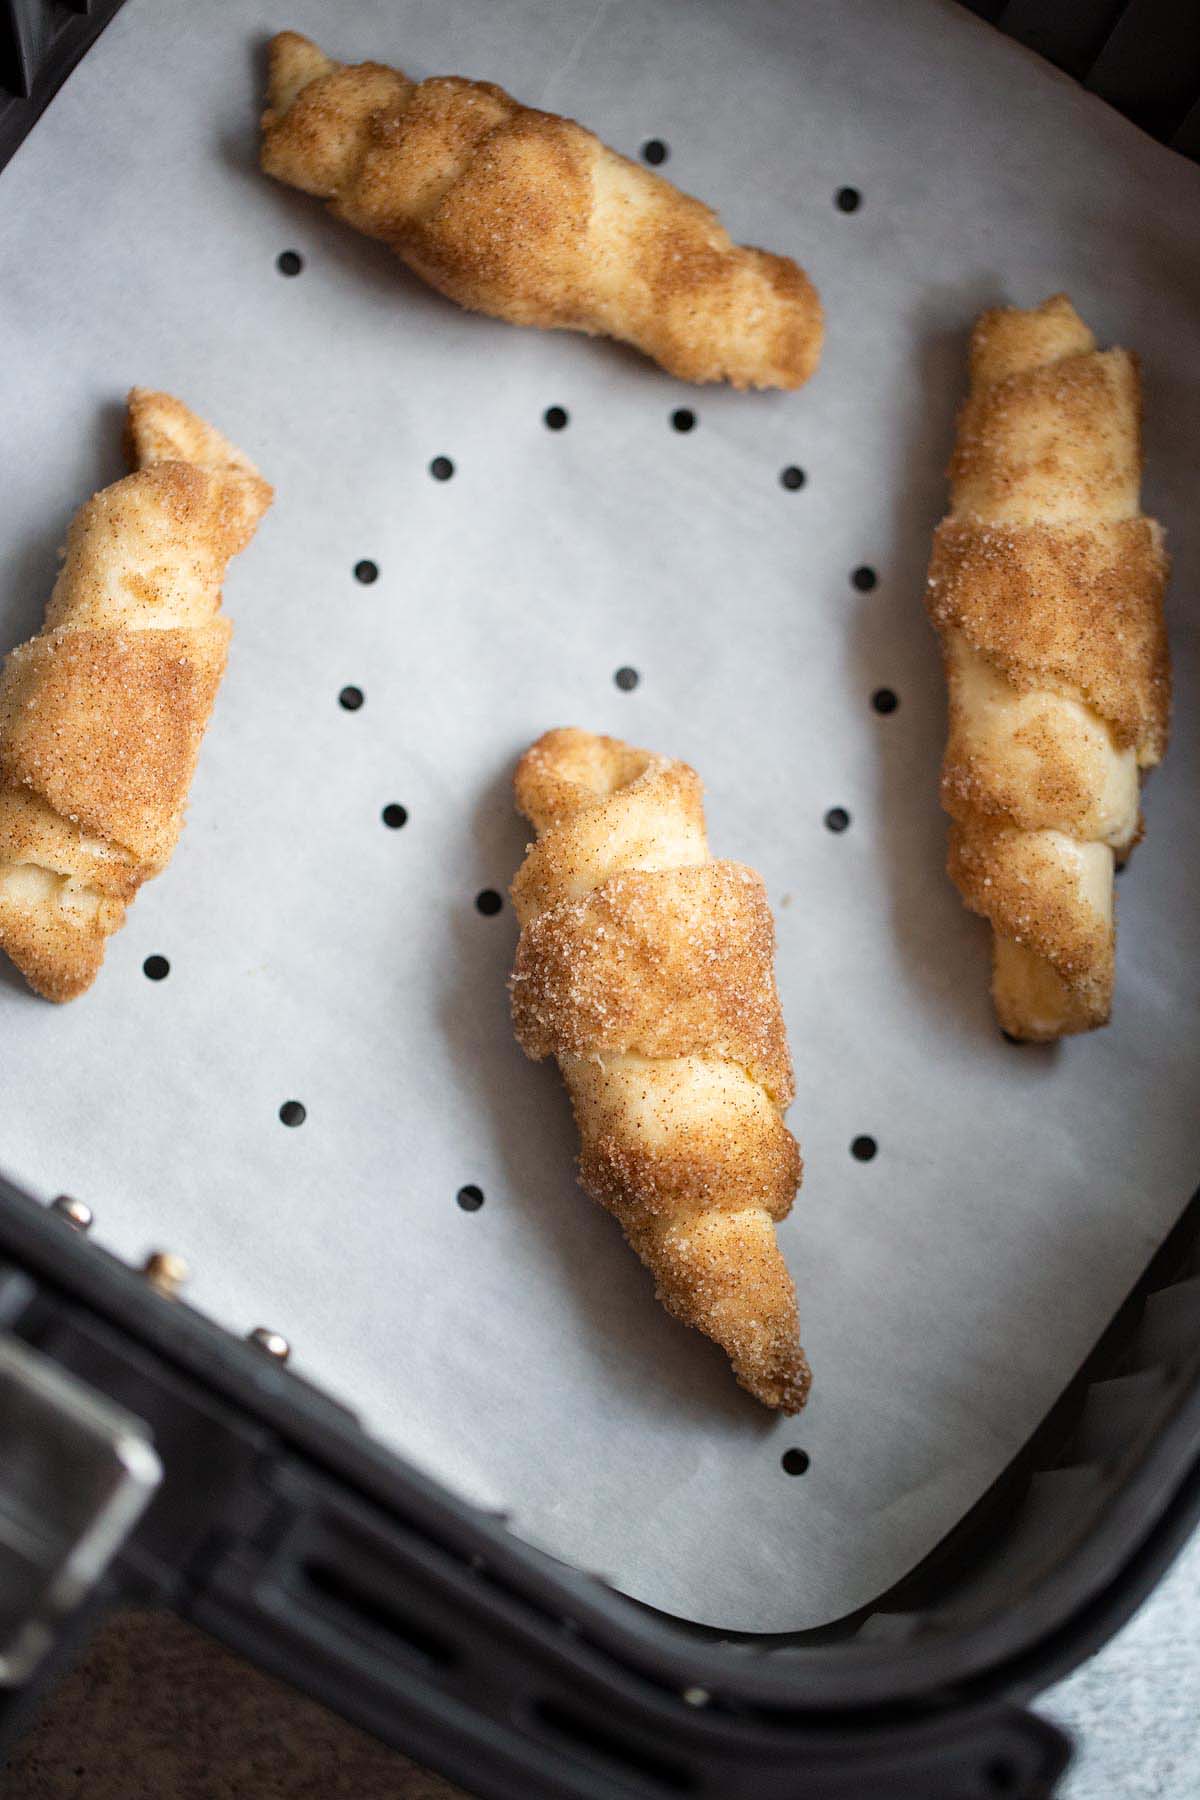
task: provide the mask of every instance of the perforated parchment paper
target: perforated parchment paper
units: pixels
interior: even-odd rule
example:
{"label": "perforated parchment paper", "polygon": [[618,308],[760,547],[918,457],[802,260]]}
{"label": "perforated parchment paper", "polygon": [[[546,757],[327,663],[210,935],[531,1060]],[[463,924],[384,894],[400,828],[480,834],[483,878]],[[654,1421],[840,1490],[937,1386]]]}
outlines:
{"label": "perforated parchment paper", "polygon": [[[119,469],[119,399],[135,381],[176,390],[262,463],[279,500],[226,586],[234,645],[177,857],[137,901],[92,993],[60,1010],[0,981],[0,1161],[36,1192],[86,1197],[102,1241],[132,1259],[163,1245],[188,1257],[193,1301],[239,1332],[263,1322],[290,1336],[301,1369],[352,1403],[381,1437],[469,1495],[511,1509],[514,1530],[656,1605],[723,1627],[780,1629],[821,1623],[869,1600],[931,1548],[1023,1443],[1180,1210],[1197,1178],[1195,448],[1200,439],[1200,174],[952,4],[822,0],[801,5],[479,0],[321,6],[317,0],[130,0],[0,178],[3,547],[0,638],[6,649],[38,624],[69,515]],[[1056,1051],[1010,1048],[990,1015],[987,934],[948,886],[936,789],[945,700],[921,594],[973,315],[988,302],[1032,303],[1065,287],[1101,336],[1142,352],[1147,386],[1147,506],[1169,526],[1178,699],[1172,755],[1147,791],[1148,837],[1120,884],[1119,992],[1112,1029]],[[778,1422],[737,1390],[719,1352],[666,1317],[614,1224],[576,1190],[574,1132],[554,1068],[528,1064],[511,1039],[505,988],[515,922],[476,909],[481,889],[505,890],[526,842],[508,787],[515,756],[547,726],[571,721],[691,759],[707,780],[713,849],[761,867],[778,913],[780,981],[797,1069],[806,1184],[783,1233],[816,1382],[805,1414]],[[688,390],[620,348],[471,318],[411,280],[393,259],[255,169],[265,35],[287,25],[307,30],[337,56],[496,79],[530,102],[578,115],[625,151],[662,138],[672,178],[718,205],[736,237],[796,254],[820,284],[829,320],[823,369],[798,396]],[[780,1466],[789,1447],[812,1459],[802,1478]],[[464,1183],[486,1196],[474,1213],[455,1204]],[[278,1119],[292,1098],[308,1110],[299,1129]]]}

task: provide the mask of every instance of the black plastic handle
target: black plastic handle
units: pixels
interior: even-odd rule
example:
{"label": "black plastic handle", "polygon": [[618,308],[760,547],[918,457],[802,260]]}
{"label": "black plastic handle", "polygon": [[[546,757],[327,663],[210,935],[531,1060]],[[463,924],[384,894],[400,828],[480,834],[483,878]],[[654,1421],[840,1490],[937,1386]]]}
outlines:
{"label": "black plastic handle", "polygon": [[274,1467],[268,1479],[276,1504],[251,1543],[241,1542],[210,1563],[188,1609],[196,1623],[257,1663],[299,1685],[385,1741],[459,1779],[488,1800],[667,1800],[682,1793],[719,1800],[869,1800],[979,1800],[1002,1795],[1038,1800],[1052,1793],[1069,1757],[1069,1742],[1057,1728],[1015,1706],[992,1704],[894,1717],[882,1711],[772,1715],[729,1704],[696,1688],[676,1693],[615,1664],[566,1621],[539,1614],[497,1585],[482,1561],[452,1563],[436,1546],[298,1464]]}
{"label": "black plastic handle", "polygon": [[121,6],[123,0],[0,0],[0,170],[7,162],[65,80]]}

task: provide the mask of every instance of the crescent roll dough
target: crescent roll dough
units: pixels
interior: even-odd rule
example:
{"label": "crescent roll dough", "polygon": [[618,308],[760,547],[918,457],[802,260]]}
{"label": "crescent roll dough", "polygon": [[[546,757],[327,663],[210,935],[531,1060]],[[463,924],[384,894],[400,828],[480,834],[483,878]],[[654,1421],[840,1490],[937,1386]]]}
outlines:
{"label": "crescent roll dough", "polygon": [[1159,525],[1140,513],[1140,378],[1136,358],[1121,348],[1102,352],[1065,295],[1032,310],[1000,309],[984,313],[973,331],[970,393],[960,416],[949,515],[937,529],[928,581],[928,609],[942,641],[951,705],[941,798],[952,818],[949,869],[968,906],[989,920],[994,932],[993,994],[1001,1026],[1013,1037],[1041,1042],[1104,1025],[1110,1016],[1114,971],[1114,872],[1140,835],[1140,778],[1165,752],[1170,705],[1168,652],[1162,610],[1167,564]]}
{"label": "crescent roll dough", "polygon": [[10,653],[0,674],[0,944],[36,991],[55,1001],[71,1000],[89,987],[102,963],[107,937],[122,925],[126,909],[142,883],[166,866],[182,827],[186,798],[226,657],[230,626],[218,613],[226,564],[249,541],[273,491],[241,453],[172,396],[136,389],[129,395],[127,437],[135,473],[96,494],[76,515],[40,635]]}
{"label": "crescent roll dough", "polygon": [[774,928],[760,876],[743,865],[709,856],[699,779],[691,767],[608,738],[569,728],[546,733],[521,759],[515,781],[517,806],[538,831],[511,890],[522,929],[511,986],[518,1041],[532,1059],[554,1054],[569,1088],[582,1141],[581,1178],[586,1191],[617,1216],[631,1245],[656,1277],[658,1296],[677,1318],[707,1334],[726,1350],[739,1382],[767,1406],[796,1413],[806,1400],[810,1376],[799,1342],[795,1290],[776,1240],[775,1225],[790,1210],[801,1172],[799,1149],[782,1120],[795,1088],[773,971]]}
{"label": "crescent roll dough", "polygon": [[284,32],[271,43],[268,102],[263,118],[262,167],[267,174],[331,202],[331,211],[353,227],[388,244],[424,280],[465,307],[522,324],[622,338],[688,382],[728,381],[736,386],[798,388],[816,368],[823,336],[819,298],[804,272],[788,258],[733,244],[713,210],[611,150],[576,122],[523,106],[495,85],[450,76],[417,82],[381,64],[339,65],[299,33]]}

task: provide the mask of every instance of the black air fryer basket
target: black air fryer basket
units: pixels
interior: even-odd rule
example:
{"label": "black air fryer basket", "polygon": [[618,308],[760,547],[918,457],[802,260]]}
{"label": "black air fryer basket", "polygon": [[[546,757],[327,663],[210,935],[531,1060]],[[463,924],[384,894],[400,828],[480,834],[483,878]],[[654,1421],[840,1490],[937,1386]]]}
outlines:
{"label": "black air fryer basket", "polygon": [[[656,1612],[525,1545],[498,1516],[461,1501],[371,1440],[352,1414],[290,1372],[281,1341],[240,1342],[170,1293],[170,1266],[136,1272],[87,1240],[88,1207],[65,1199],[48,1209],[0,1181],[0,1742],[11,1743],[97,1618],[116,1603],[162,1604],[376,1734],[486,1796],[711,1796],[713,1800],[935,1794],[947,1800],[1050,1794],[1069,1756],[1064,1735],[1026,1709],[1030,1699],[1102,1645],[1150,1591],[1200,1516],[1200,1200],[1193,1200],[1066,1391],[999,1479],[921,1565],[868,1606],[822,1629],[775,1635],[723,1634]],[[1200,34],[1193,8],[1162,4],[1043,6],[974,5],[1186,155],[1200,155]],[[0,21],[0,161],[12,152],[114,12],[107,1],[7,0]]]}

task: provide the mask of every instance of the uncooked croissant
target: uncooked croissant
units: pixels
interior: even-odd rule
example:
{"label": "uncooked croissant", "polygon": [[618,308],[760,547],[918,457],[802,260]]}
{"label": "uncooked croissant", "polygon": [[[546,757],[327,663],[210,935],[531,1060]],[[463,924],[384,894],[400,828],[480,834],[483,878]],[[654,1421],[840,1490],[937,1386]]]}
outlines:
{"label": "uncooked croissant", "polygon": [[512,887],[521,932],[511,986],[517,1039],[532,1059],[555,1054],[570,1092],[582,1140],[581,1177],[586,1191],[617,1216],[630,1243],[657,1279],[658,1296],[676,1317],[708,1334],[727,1351],[739,1382],[765,1405],[794,1413],[805,1403],[810,1377],[799,1343],[795,1290],[776,1240],[775,1223],[789,1212],[802,1170],[798,1148],[782,1120],[795,1088],[773,971],[774,928],[761,879],[752,869],[708,855],[700,780],[689,766],[579,729],[549,731],[523,756],[515,776],[516,803],[538,832]]}
{"label": "uncooked croissant", "polygon": [[961,414],[951,475],[951,511],[936,533],[928,586],[928,610],[942,638],[950,695],[950,728],[942,781],[943,804],[952,817],[949,869],[968,906],[991,921],[994,933],[993,994],[1001,1026],[1013,1037],[1041,1042],[1104,1025],[1110,1016],[1114,969],[1113,867],[1127,857],[1140,832],[1140,772],[1159,762],[1166,747],[1170,699],[1169,659],[1161,604],[1167,568],[1160,526],[1140,513],[1140,378],[1136,359],[1125,350],[1097,351],[1094,336],[1062,294],[1032,310],[998,309],[981,315],[972,340],[970,393]]}
{"label": "uncooked croissant", "polygon": [[89,987],[138,887],[165,866],[176,844],[202,737],[225,664],[230,625],[218,615],[225,565],[250,539],[273,494],[266,481],[221,435],[169,395],[136,389],[129,395],[127,433],[134,473],[96,494],[76,515],[69,530],[66,555],[39,635],[10,654],[0,675],[0,944],[36,991],[57,1002],[72,999]]}
{"label": "uncooked croissant", "polygon": [[462,305],[518,324],[575,330],[624,339],[682,379],[695,382],[727,380],[736,386],[797,388],[814,372],[823,338],[819,299],[805,273],[788,258],[733,244],[713,210],[603,145],[590,131],[567,119],[523,106],[495,85],[450,76],[415,82],[380,64],[338,65],[302,35],[285,31],[272,40],[262,151],[264,172],[329,201],[335,215],[388,245],[424,280]]}

